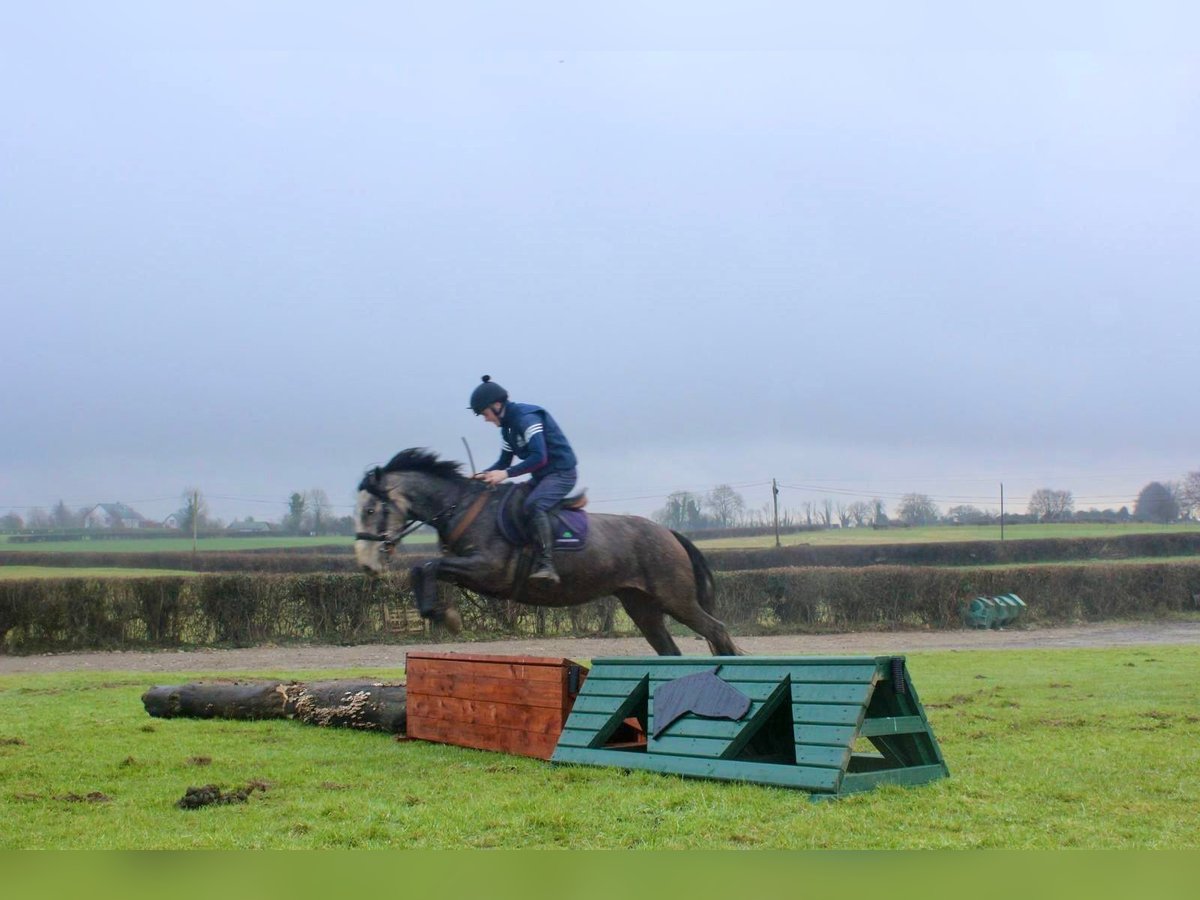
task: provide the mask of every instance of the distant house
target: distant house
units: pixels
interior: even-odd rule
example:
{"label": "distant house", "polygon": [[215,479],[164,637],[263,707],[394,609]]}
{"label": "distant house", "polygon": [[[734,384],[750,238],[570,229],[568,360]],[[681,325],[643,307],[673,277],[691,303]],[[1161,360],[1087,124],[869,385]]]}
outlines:
{"label": "distant house", "polygon": [[83,524],[84,528],[133,529],[146,527],[151,524],[141,514],[122,503],[100,503],[87,511],[83,516]]}
{"label": "distant house", "polygon": [[166,529],[180,529],[182,526],[182,517],[177,513],[171,513],[165,518],[161,524],[162,527]]}
{"label": "distant house", "polygon": [[244,534],[250,534],[271,533],[271,527],[269,523],[264,521],[256,521],[248,517],[245,521],[232,521],[226,530],[231,533]]}

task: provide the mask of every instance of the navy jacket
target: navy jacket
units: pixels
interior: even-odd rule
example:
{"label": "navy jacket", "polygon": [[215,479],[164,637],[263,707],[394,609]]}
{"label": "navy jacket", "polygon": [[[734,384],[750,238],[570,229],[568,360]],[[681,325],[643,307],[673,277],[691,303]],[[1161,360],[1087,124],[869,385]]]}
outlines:
{"label": "navy jacket", "polygon": [[[499,457],[489,470],[504,469],[508,477],[517,477],[531,473],[535,482],[551,472],[574,470],[577,465],[575,454],[560,427],[546,410],[533,404],[508,402],[505,407],[501,423],[502,450]],[[509,467],[515,454],[521,461],[518,465]]]}

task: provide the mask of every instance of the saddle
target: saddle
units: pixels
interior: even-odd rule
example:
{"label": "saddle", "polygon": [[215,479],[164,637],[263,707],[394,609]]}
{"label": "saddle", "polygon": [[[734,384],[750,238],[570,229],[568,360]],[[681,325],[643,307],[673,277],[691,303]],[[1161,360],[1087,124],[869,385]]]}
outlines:
{"label": "saddle", "polygon": [[[554,537],[554,552],[580,550],[585,546],[588,529],[588,516],[583,510],[587,503],[586,491],[562,499],[548,511]],[[523,507],[524,501],[532,489],[532,482],[502,486],[503,492],[497,507],[497,526],[503,538],[515,546],[525,546],[533,541],[532,531]]]}

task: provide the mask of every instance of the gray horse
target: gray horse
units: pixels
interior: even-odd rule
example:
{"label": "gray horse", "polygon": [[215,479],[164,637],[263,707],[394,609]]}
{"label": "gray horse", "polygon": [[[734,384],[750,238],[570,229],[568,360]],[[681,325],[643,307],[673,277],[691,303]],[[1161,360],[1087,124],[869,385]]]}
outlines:
{"label": "gray horse", "polygon": [[[443,556],[426,564],[422,571],[432,580],[448,582],[488,596],[542,606],[567,607],[614,594],[657,654],[681,654],[664,621],[666,613],[704,637],[714,655],[741,655],[724,625],[712,615],[714,600],[713,575],[700,551],[684,536],[637,516],[590,514],[588,539],[583,549],[556,554],[555,564],[561,576],[561,584],[517,580],[521,549],[507,542],[496,523],[500,492],[462,474],[460,463],[442,460],[427,450],[408,448],[384,466],[370,470],[360,483],[356,511],[356,559],[369,573],[382,573],[399,538],[422,522],[436,529]],[[421,612],[457,631],[462,619],[452,605],[439,605]]]}

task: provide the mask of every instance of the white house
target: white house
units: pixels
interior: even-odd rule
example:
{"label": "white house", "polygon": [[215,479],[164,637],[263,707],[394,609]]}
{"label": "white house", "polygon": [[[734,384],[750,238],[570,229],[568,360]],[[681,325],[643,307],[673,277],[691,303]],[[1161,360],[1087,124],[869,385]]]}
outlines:
{"label": "white house", "polygon": [[87,511],[83,517],[83,524],[85,528],[119,528],[134,529],[144,527],[148,524],[146,519],[139,513],[122,503],[100,503]]}

